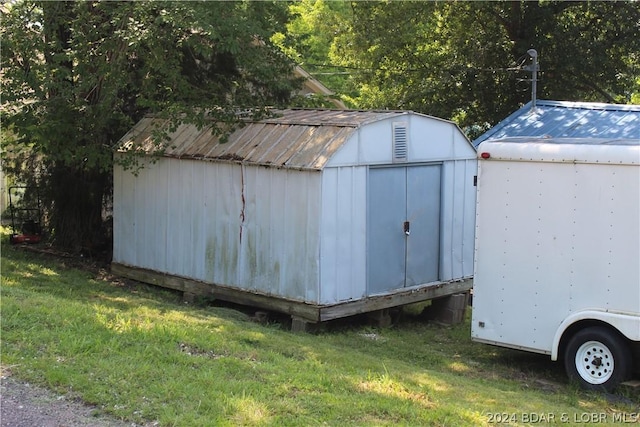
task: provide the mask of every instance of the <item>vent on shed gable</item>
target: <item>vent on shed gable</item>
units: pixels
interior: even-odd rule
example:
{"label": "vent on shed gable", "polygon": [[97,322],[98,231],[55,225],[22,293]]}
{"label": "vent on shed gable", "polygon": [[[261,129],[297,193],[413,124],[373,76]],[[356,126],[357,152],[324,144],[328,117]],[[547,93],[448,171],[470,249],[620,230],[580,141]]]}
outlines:
{"label": "vent on shed gable", "polygon": [[408,146],[408,141],[407,124],[403,122],[401,123],[393,123],[393,162],[407,162]]}

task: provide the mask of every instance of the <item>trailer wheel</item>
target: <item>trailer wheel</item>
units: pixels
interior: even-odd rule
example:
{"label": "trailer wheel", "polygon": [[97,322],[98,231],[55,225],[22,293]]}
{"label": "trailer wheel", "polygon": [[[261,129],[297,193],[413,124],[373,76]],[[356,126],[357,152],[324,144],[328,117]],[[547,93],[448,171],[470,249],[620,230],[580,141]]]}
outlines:
{"label": "trailer wheel", "polygon": [[610,391],[630,376],[632,367],[632,361],[631,350],[625,341],[615,332],[603,327],[589,327],[581,330],[571,337],[566,348],[564,361],[566,371],[570,379],[578,382],[580,386],[586,389]]}

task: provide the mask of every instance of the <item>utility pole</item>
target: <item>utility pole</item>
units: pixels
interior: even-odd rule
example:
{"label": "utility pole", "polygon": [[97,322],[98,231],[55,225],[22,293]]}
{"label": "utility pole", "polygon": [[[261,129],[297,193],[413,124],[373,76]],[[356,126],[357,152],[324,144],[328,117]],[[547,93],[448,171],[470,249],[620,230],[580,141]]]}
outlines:
{"label": "utility pole", "polygon": [[537,73],[539,69],[538,58],[538,52],[534,49],[528,49],[527,54],[532,58],[532,64],[527,66],[523,67],[524,70],[532,72],[532,110],[535,110],[536,104],[537,80]]}

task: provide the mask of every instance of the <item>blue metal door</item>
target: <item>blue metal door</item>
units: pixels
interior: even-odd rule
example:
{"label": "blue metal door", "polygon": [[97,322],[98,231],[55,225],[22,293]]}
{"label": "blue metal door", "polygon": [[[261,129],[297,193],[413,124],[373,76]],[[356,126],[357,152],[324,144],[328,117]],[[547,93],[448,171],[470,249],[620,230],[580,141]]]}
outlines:
{"label": "blue metal door", "polygon": [[407,167],[407,220],[410,225],[410,234],[406,240],[407,245],[406,252],[406,279],[405,286],[412,286],[437,281],[439,277],[440,233],[441,169],[440,165],[430,165],[428,166]]}
{"label": "blue metal door", "polygon": [[395,168],[388,168],[370,169],[368,184],[368,228],[367,232],[368,294],[375,294],[390,290],[404,287],[405,279],[405,260],[406,236],[403,230],[403,226],[406,216],[406,175],[405,168]]}
{"label": "blue metal door", "polygon": [[440,237],[440,165],[426,165],[402,167],[376,168],[369,171],[367,248],[368,280],[367,295],[377,294],[405,287],[437,281],[438,277]]}

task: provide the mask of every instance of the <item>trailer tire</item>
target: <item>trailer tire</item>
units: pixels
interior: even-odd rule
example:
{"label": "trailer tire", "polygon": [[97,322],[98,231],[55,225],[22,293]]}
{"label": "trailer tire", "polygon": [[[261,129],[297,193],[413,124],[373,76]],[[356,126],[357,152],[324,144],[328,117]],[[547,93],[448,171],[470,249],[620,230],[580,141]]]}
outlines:
{"label": "trailer tire", "polygon": [[632,357],[630,347],[618,333],[607,328],[598,326],[586,328],[579,331],[572,336],[567,344],[564,356],[565,369],[570,379],[577,382],[583,389],[602,391],[611,391],[630,376],[632,368]]}

